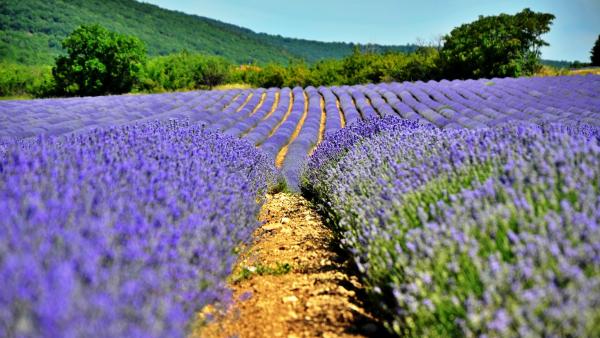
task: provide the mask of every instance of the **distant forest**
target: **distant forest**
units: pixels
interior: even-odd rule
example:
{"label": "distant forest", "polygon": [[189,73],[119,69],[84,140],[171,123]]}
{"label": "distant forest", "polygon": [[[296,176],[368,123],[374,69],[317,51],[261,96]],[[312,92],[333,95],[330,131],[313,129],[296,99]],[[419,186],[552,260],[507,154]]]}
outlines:
{"label": "distant forest", "polygon": [[588,64],[577,61],[571,61],[561,60],[559,61],[555,60],[551,60],[541,59],[541,64],[544,65],[560,69],[563,68],[579,68],[583,67],[588,66]]}
{"label": "distant forest", "polygon": [[[131,0],[57,0],[53,1],[41,0],[1,0],[0,5],[0,61],[31,65],[52,65],[56,57],[64,53],[60,42],[79,25],[97,23],[113,31],[138,37],[145,43],[150,56],[166,55],[185,50],[189,52],[223,57],[232,63],[243,64],[253,63],[262,64],[271,62],[286,63],[291,59],[301,59],[311,64],[322,59],[341,58],[351,54],[356,45],[351,43],[323,42],[290,38],[254,32],[248,29],[207,18],[164,9],[152,5]],[[411,52],[417,49],[417,45],[391,46],[369,45],[357,45],[363,49],[381,53],[390,51]]]}

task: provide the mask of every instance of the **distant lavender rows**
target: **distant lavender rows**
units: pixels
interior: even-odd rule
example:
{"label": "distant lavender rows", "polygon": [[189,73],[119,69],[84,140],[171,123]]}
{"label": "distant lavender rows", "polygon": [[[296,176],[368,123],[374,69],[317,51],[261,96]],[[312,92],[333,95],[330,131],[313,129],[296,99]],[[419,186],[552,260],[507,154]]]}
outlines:
{"label": "distant lavender rows", "polygon": [[[112,96],[102,97],[0,102],[0,137],[28,137],[40,134],[55,135],[135,122],[179,118],[188,119],[194,123],[203,123],[231,135],[245,138],[263,149],[274,158],[288,144],[287,153],[281,167],[293,186],[297,183],[297,173],[306,156],[326,133],[331,133],[354,121],[380,116],[397,116],[429,123],[441,128],[477,128],[496,125],[515,120],[535,122],[545,121],[558,122],[575,120],[600,126],[600,76],[570,76],[565,77],[486,79],[477,80],[378,84],[333,87],[281,88],[216,91],[202,91],[164,94]],[[290,138],[297,128],[299,132],[295,139]]]}

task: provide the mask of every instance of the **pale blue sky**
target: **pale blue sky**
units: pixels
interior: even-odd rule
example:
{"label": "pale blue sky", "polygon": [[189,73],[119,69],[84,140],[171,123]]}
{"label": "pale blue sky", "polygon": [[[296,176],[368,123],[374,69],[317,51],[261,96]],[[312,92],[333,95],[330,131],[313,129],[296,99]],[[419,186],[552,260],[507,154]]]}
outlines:
{"label": "pale blue sky", "polygon": [[142,0],[166,8],[207,17],[248,28],[257,32],[322,41],[339,41],[363,43],[392,44],[414,43],[418,40],[432,40],[457,26],[477,19],[478,15],[495,15],[501,13],[513,14],[527,7],[535,11],[549,12],[557,16],[550,32],[544,37],[552,46],[543,49],[543,58],[557,60],[577,60],[589,62],[590,51],[600,31],[600,0],[460,0],[450,1],[420,0],[375,0],[355,1],[333,0],[300,0],[296,1],[274,0]]}

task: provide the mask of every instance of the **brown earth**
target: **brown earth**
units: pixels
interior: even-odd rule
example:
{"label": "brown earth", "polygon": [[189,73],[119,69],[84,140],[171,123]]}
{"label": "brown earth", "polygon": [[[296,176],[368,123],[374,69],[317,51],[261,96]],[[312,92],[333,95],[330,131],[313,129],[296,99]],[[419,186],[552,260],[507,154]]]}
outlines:
{"label": "brown earth", "polygon": [[265,225],[255,231],[253,242],[241,255],[230,282],[233,293],[234,303],[225,311],[218,311],[211,305],[197,315],[200,322],[213,318],[208,325],[199,326],[192,332],[194,337],[346,337],[385,336],[385,332],[380,323],[374,318],[361,301],[363,297],[361,285],[356,276],[351,275],[351,262],[335,247],[333,233],[323,223],[320,217],[308,201],[298,194],[280,193],[268,196],[260,216]]}

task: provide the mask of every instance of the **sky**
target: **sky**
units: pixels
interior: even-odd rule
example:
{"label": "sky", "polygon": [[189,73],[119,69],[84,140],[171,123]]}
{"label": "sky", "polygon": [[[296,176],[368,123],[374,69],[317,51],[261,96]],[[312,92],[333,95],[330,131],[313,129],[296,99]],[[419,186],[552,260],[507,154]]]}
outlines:
{"label": "sky", "polygon": [[247,28],[254,31],[291,37],[322,41],[337,41],[361,43],[373,43],[387,45],[434,41],[441,36],[450,32],[454,27],[476,20],[479,15],[496,15],[501,13],[514,14],[527,7],[535,11],[553,13],[556,17],[549,33],[543,37],[551,46],[542,48],[542,58],[546,59],[589,62],[590,52],[600,32],[600,0],[462,0],[446,1],[424,0],[365,0],[361,1],[347,0],[305,0],[295,1],[273,0],[142,0],[161,7],[215,19]]}

